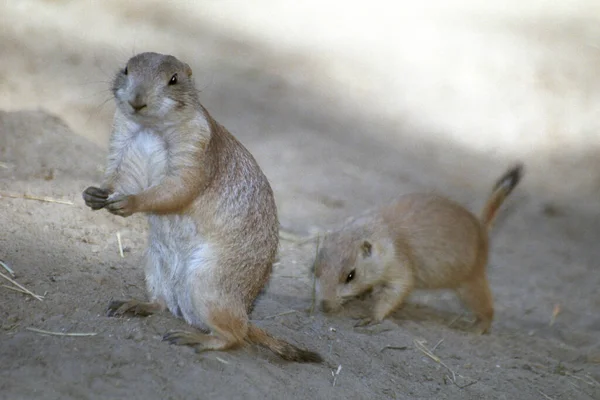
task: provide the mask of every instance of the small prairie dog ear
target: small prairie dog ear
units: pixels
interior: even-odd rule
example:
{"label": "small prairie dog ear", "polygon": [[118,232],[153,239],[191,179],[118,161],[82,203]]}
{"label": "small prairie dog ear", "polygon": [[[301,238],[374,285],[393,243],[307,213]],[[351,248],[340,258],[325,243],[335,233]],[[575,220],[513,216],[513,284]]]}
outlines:
{"label": "small prairie dog ear", "polygon": [[192,71],[191,67],[187,64],[185,64],[185,71],[188,77],[191,77],[192,75]]}
{"label": "small prairie dog ear", "polygon": [[366,240],[361,244],[361,250],[364,258],[369,257],[370,257],[372,253],[372,244],[370,241]]}

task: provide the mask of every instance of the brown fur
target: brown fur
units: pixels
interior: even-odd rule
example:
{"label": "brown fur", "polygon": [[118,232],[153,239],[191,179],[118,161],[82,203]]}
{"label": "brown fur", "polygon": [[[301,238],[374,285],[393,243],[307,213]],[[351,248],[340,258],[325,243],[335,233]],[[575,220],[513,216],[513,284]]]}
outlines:
{"label": "brown fur", "polygon": [[318,354],[301,349],[269,335],[249,322],[248,314],[256,297],[269,280],[278,247],[278,223],[276,207],[270,185],[252,155],[221,125],[213,119],[199,101],[189,66],[173,57],[154,53],[142,53],[132,58],[114,80],[113,91],[117,107],[104,182],[100,188],[90,187],[83,194],[86,204],[95,210],[103,208],[114,214],[126,217],[134,213],[147,213],[150,226],[148,249],[146,255],[146,278],[150,302],[133,300],[112,302],[108,307],[112,315],[131,313],[145,315],[166,308],[201,330],[209,330],[210,334],[199,332],[171,332],[164,336],[170,343],[192,345],[199,350],[225,350],[251,342],[268,348],[286,360],[306,362],[322,361]]}
{"label": "brown fur", "polygon": [[455,289],[461,299],[476,315],[478,332],[484,333],[489,332],[494,313],[492,297],[486,274],[488,254],[488,231],[501,204],[521,179],[522,165],[517,165],[502,176],[495,186],[484,207],[481,220],[460,205],[446,198],[430,194],[411,194],[402,196],[397,202],[361,216],[349,222],[339,230],[325,236],[315,263],[315,267],[322,307],[325,311],[336,311],[346,301],[374,288],[381,288],[371,316],[360,321],[358,325],[363,325],[380,322],[401,305],[413,289]]}

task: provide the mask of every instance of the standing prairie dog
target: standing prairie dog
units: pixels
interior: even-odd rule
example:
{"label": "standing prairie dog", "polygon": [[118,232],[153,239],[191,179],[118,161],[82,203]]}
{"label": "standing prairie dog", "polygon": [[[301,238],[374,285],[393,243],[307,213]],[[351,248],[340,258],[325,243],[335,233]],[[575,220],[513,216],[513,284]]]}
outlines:
{"label": "standing prairie dog", "polygon": [[248,342],[266,347],[284,359],[301,362],[321,362],[321,357],[316,353],[301,349],[270,335],[250,322],[248,315],[255,299],[269,279],[278,248],[278,218],[272,190],[267,179],[251,154],[226,129],[213,119],[200,103],[189,66],[172,56],[153,53],[143,53],[132,57],[114,79],[112,90],[117,105],[104,181],[100,187],[88,187],[83,194],[84,202],[94,210],[105,208],[111,213],[125,217],[135,213],[148,214],[149,234],[145,271],[149,302],[135,300],[110,302],[109,309],[111,315],[133,314],[148,315],[166,308],[203,332],[174,331],[165,335],[164,339],[174,344],[195,346],[197,350],[223,350],[240,346]]}
{"label": "standing prairie dog", "polygon": [[476,315],[476,326],[479,333],[489,333],[494,314],[493,302],[486,274],[486,266],[488,258],[488,233],[499,207],[521,179],[523,167],[519,164],[506,172],[498,181],[479,218],[455,202],[433,194],[407,194],[393,204],[363,215],[349,222],[339,230],[325,236],[315,261],[314,267],[322,309],[327,312],[337,311],[344,302],[374,288],[380,288],[372,315],[360,321],[356,326],[361,326],[380,322],[401,305],[413,289],[455,289],[461,299]]}

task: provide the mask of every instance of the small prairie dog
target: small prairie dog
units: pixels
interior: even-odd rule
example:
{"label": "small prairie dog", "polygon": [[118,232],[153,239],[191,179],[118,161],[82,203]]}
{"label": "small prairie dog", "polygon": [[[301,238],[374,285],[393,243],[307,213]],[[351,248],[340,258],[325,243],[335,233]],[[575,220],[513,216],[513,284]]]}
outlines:
{"label": "small prairie dog", "polygon": [[493,319],[493,301],[486,274],[486,267],[488,256],[488,233],[499,207],[521,179],[523,167],[519,164],[507,171],[497,182],[479,218],[460,205],[446,198],[431,194],[407,194],[393,204],[363,215],[349,222],[338,230],[324,237],[315,261],[314,268],[322,310],[326,312],[337,311],[348,300],[375,288],[379,288],[372,315],[360,321],[357,327],[380,322],[401,305],[413,289],[455,289],[461,299],[476,315],[476,330],[480,333],[488,333]]}
{"label": "small prairie dog", "polygon": [[84,203],[94,210],[105,208],[113,214],[126,217],[136,213],[147,213],[149,225],[149,238],[145,258],[145,273],[149,301],[129,300],[112,301],[109,305],[109,315],[137,314],[146,315],[166,309],[181,317],[199,331],[174,331],[166,334],[164,340],[174,344],[195,346],[197,350],[223,350],[240,346],[248,342],[266,347],[284,359],[301,362],[321,362],[319,354],[301,349],[271,335],[249,322],[248,315],[255,299],[269,279],[278,248],[278,218],[272,190],[268,181],[253,157],[224,127],[214,120],[200,103],[189,66],[172,56],[153,53],[142,53],[131,58],[123,69],[116,74],[112,87],[116,108],[107,164],[104,180],[100,187],[89,187],[83,192]]}

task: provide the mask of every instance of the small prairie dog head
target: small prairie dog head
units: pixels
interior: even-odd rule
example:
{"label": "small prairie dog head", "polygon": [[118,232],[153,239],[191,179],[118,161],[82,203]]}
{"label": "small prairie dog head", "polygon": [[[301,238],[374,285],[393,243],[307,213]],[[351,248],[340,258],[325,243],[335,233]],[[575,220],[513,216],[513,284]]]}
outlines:
{"label": "small prairie dog head", "polygon": [[171,117],[175,122],[181,119],[181,112],[192,106],[194,109],[198,101],[197,92],[193,81],[191,68],[185,63],[172,56],[148,52],[139,54],[131,58],[124,67],[117,74],[113,82],[112,90],[117,106],[123,114],[139,123],[161,121],[168,122]]}
{"label": "small prairie dog head", "polygon": [[357,232],[348,232],[343,230],[325,236],[321,244],[313,266],[315,276],[317,280],[317,293],[323,312],[337,312],[345,302],[367,291],[380,283],[386,266],[394,256],[394,250],[392,245],[383,240],[379,240],[370,235],[362,235]]}

